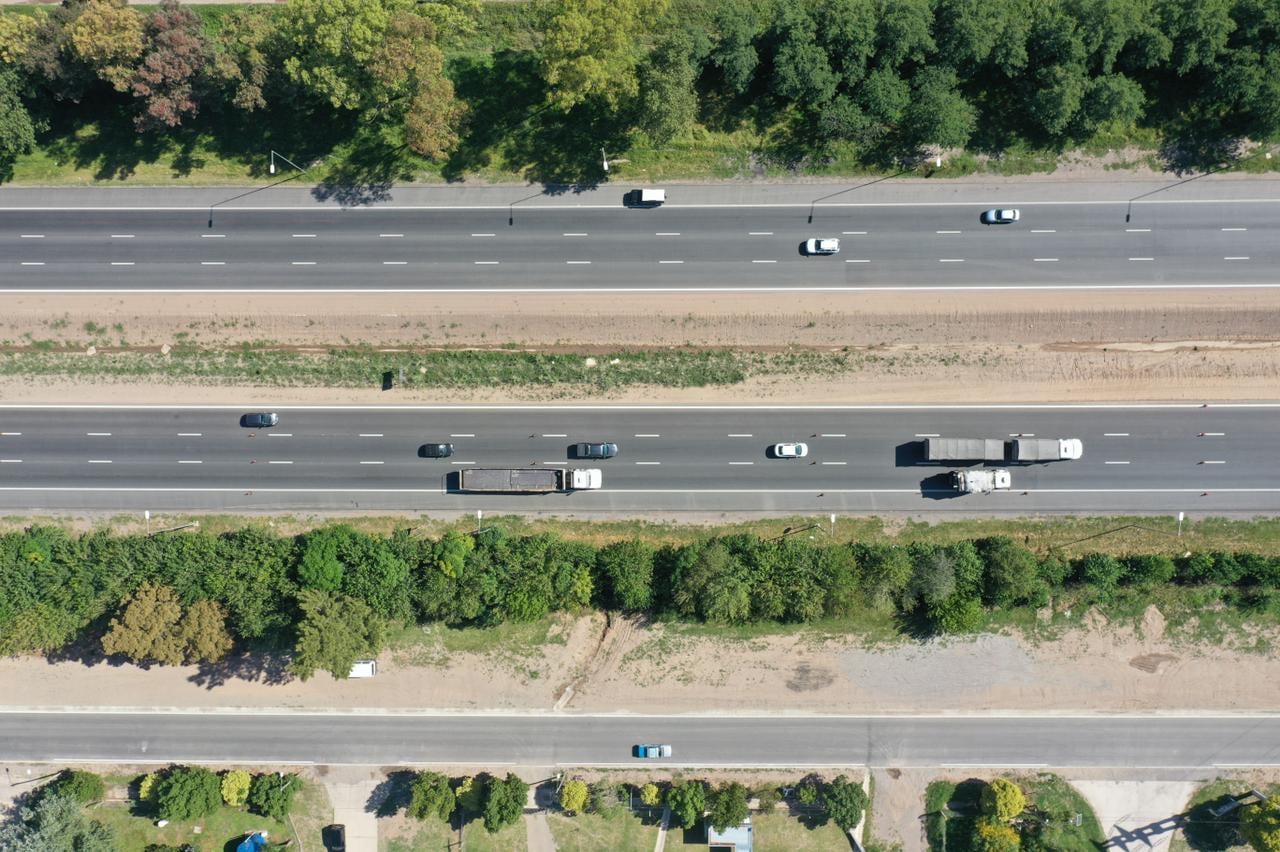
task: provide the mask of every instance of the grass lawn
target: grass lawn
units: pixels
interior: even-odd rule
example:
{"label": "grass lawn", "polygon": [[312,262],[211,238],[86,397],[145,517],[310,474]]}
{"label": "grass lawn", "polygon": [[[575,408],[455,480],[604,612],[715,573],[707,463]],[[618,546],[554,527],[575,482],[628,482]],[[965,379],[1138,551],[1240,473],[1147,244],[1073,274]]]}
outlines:
{"label": "grass lawn", "polygon": [[547,819],[558,849],[562,852],[627,852],[647,852],[654,848],[658,832],[657,825],[646,825],[627,808],[617,808],[607,814],[582,814],[571,817],[556,813],[547,814]]}
{"label": "grass lawn", "polygon": [[[156,843],[175,845],[190,843],[203,852],[223,852],[231,840],[238,840],[251,830],[267,830],[272,841],[291,839],[294,845],[301,848],[318,848],[321,842],[320,828],[332,822],[332,811],[323,787],[299,778],[302,788],[295,798],[292,819],[297,832],[291,826],[249,813],[243,809],[221,808],[208,818],[192,822],[173,822],[163,828],[156,827],[153,817],[134,815],[131,804],[109,803],[89,809],[88,813],[95,820],[111,827],[115,835],[117,852],[142,852],[146,845]],[[202,829],[198,835],[194,830],[196,825]]]}
{"label": "grass lawn", "polygon": [[[1247,792],[1254,785],[1247,781],[1238,780],[1217,779],[1195,791],[1184,810],[1189,814],[1187,827],[1173,836],[1169,848],[1170,852],[1246,852],[1250,849],[1238,832],[1239,811],[1233,811],[1216,819],[1210,812],[1210,808],[1223,804],[1228,797]],[[1280,794],[1280,784],[1257,785],[1261,792],[1272,796]]]}
{"label": "grass lawn", "polygon": [[445,822],[433,818],[421,822],[413,821],[413,831],[409,836],[386,840],[380,840],[379,847],[380,852],[449,852],[451,843],[456,842],[456,833]]}
{"label": "grass lawn", "polygon": [[785,850],[789,852],[826,852],[830,850],[847,850],[851,847],[843,832],[830,820],[818,827],[809,828],[797,818],[790,815],[779,809],[767,814],[752,814],[755,848],[762,850]]}
{"label": "grass lawn", "polygon": [[527,847],[527,837],[524,823],[522,819],[496,833],[491,833],[486,830],[482,821],[477,819],[468,823],[463,832],[463,848],[469,852],[524,852]]}
{"label": "grass lawn", "polygon": [[[1047,821],[1039,833],[1043,848],[1061,852],[1097,852],[1104,837],[1095,815],[1086,800],[1064,779],[1047,772],[1034,776],[1014,778],[1027,794],[1028,807],[1039,811]],[[930,852],[970,852],[979,798],[985,783],[975,778],[959,782],[941,780],[930,783],[925,794],[926,838]],[[1076,813],[1081,816],[1081,826],[1073,825]]]}

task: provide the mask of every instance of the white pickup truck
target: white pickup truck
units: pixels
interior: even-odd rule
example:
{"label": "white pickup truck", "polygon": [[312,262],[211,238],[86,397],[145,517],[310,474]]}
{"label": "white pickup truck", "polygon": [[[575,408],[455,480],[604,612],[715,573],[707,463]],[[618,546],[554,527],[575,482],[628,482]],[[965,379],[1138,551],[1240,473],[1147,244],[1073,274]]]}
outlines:
{"label": "white pickup truck", "polygon": [[979,493],[987,494],[997,490],[1008,490],[1011,485],[1011,476],[1009,471],[1005,469],[991,469],[977,468],[975,469],[953,471],[951,477],[953,486],[958,492],[966,494]]}

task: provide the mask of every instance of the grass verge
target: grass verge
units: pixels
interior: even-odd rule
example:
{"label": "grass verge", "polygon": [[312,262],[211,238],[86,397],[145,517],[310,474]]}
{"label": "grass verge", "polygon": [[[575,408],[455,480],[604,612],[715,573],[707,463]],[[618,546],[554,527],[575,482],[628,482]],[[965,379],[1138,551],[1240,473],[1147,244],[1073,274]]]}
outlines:
{"label": "grass verge", "polygon": [[564,852],[648,852],[654,848],[658,832],[657,825],[647,825],[626,808],[615,808],[604,814],[579,814],[571,817],[556,813],[549,813],[546,817],[558,850]]}
{"label": "grass verge", "polygon": [[1249,852],[1250,848],[1238,830],[1239,811],[1235,810],[1216,817],[1210,810],[1227,802],[1233,797],[1255,788],[1269,796],[1280,795],[1280,784],[1256,784],[1246,780],[1218,778],[1198,789],[1192,796],[1183,811],[1188,817],[1185,827],[1172,836],[1168,852]]}

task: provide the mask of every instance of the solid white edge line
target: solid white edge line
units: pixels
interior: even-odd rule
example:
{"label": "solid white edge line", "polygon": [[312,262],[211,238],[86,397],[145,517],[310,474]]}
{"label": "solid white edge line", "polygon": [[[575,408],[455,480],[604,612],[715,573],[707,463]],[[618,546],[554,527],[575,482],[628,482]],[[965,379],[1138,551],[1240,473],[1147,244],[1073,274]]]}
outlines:
{"label": "solid white edge line", "polygon": [[[229,487],[152,487],[144,486],[122,487],[66,486],[0,486],[0,492],[64,493],[184,493],[195,494],[238,493],[249,487],[260,493],[293,494],[440,494],[445,492],[436,488],[301,488],[247,486]],[[656,495],[753,495],[784,494],[813,495],[814,488],[787,488],[657,489],[609,488],[596,491],[577,492],[588,499],[591,494],[606,496],[615,494]],[[1167,494],[1194,495],[1203,493],[1204,487],[1189,488],[1061,488],[1021,489],[1028,494],[1096,495],[1105,494]],[[897,494],[920,495],[919,487],[896,489],[822,489],[829,494],[864,495]],[[1212,487],[1214,494],[1280,494],[1280,488],[1246,488]],[[1010,496],[1007,491],[999,496]],[[750,462],[728,464],[755,464]]]}
{"label": "solid white edge line", "polygon": [[[657,404],[545,405],[444,404],[434,405],[311,405],[303,404],[277,406],[282,411],[400,412],[471,411],[719,411],[754,412],[891,411],[1015,410],[1150,410],[1241,409],[1280,410],[1280,400],[1241,402],[1164,402],[945,404],[811,404],[798,406],[793,404],[739,405],[697,404],[683,405]],[[186,411],[244,411],[244,404],[194,404],[177,406],[168,404],[49,403],[45,404],[0,402],[0,410],[53,411],[57,410]],[[938,437],[935,433],[916,437]],[[547,435],[543,437],[566,437],[562,435]],[[180,433],[194,435],[202,433]]]}
{"label": "solid white edge line", "polygon": [[[760,293],[969,292],[1034,291],[1095,291],[1192,290],[1267,290],[1280,288],[1280,283],[1211,283],[1177,284],[1149,282],[1125,284],[1068,284],[1058,283],[1027,285],[964,285],[752,286],[639,286],[617,287],[583,286],[553,287],[491,287],[487,288],[425,287],[269,287],[255,288],[233,287],[148,288],[130,287],[59,287],[37,288],[0,286],[0,293],[17,294],[250,294],[314,295],[371,294],[500,294],[608,293],[613,294],[637,293],[691,294],[702,293]],[[497,265],[500,261],[473,261],[478,265]],[[45,266],[43,262],[22,265]]]}

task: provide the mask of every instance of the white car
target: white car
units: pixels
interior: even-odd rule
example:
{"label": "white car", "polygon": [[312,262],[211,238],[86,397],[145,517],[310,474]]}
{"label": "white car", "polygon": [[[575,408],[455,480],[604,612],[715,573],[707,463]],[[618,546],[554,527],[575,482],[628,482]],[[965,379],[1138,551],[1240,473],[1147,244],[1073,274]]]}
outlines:
{"label": "white car", "polygon": [[802,458],[807,456],[808,448],[805,443],[793,442],[775,444],[773,448],[774,455],[778,458]]}
{"label": "white car", "polygon": [[1007,209],[993,209],[985,211],[981,217],[982,223],[987,225],[996,224],[1007,224],[1019,221],[1021,212],[1017,209],[1005,208]]}
{"label": "white car", "polygon": [[805,253],[808,255],[833,255],[839,253],[839,240],[835,238],[809,238],[805,244]]}

